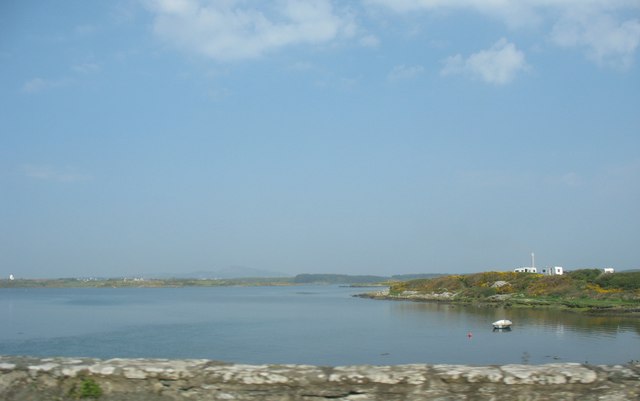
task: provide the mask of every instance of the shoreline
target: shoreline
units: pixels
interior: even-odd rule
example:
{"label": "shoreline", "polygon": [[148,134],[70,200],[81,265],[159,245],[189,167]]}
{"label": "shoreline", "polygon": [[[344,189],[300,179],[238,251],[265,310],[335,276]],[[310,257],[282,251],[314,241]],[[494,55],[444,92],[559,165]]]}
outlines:
{"label": "shoreline", "polygon": [[609,304],[579,306],[568,300],[552,302],[548,300],[538,300],[531,298],[522,298],[520,299],[512,297],[501,299],[456,299],[454,294],[449,293],[439,294],[424,294],[392,295],[385,291],[376,291],[378,292],[363,293],[352,295],[355,297],[375,300],[388,301],[401,301],[457,305],[462,306],[471,306],[483,308],[532,308],[554,309],[569,312],[595,316],[616,316],[623,317],[640,318],[640,305],[637,306],[633,305],[625,306]]}

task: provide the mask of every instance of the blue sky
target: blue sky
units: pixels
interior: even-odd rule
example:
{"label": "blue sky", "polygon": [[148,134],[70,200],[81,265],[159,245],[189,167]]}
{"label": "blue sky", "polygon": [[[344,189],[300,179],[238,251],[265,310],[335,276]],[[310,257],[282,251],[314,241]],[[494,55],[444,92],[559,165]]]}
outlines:
{"label": "blue sky", "polygon": [[112,276],[222,269],[238,265],[292,274],[306,272],[386,274],[504,270],[528,264],[530,251],[536,252],[537,265],[563,265],[566,269],[610,266],[620,269],[640,268],[640,2],[624,0],[428,0],[300,1],[206,0],[26,1],[0,3],[0,275],[25,277]]}

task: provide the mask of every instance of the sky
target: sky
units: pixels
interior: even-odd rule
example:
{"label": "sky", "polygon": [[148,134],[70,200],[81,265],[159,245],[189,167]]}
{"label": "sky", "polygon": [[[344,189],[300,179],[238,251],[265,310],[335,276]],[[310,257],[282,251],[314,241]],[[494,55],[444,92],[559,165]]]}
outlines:
{"label": "sky", "polygon": [[464,273],[529,266],[532,251],[538,266],[640,268],[640,0],[181,0],[47,1],[23,0],[0,2],[0,277],[127,276],[223,269],[240,266],[284,273],[398,274],[415,273]]}

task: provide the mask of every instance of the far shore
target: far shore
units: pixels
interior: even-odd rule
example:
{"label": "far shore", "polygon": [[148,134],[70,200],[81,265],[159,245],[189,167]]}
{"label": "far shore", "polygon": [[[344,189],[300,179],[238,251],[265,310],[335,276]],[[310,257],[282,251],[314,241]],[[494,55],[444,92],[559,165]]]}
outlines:
{"label": "far shore", "polygon": [[356,297],[376,300],[432,303],[449,304],[463,306],[470,306],[486,308],[541,308],[556,309],[571,312],[602,316],[620,316],[640,318],[640,305],[624,305],[609,303],[590,304],[587,302],[578,303],[573,300],[555,299],[551,300],[547,299],[524,298],[520,297],[504,297],[497,299],[479,299],[457,298],[452,294],[422,294],[392,295],[387,291],[375,291],[377,292],[361,293],[353,296]]}
{"label": "far shore", "polygon": [[4,280],[0,281],[0,289],[5,288],[167,288],[190,287],[210,287],[233,286],[288,286],[296,284],[291,279],[269,278],[216,279],[145,279],[123,278],[93,279],[72,279],[62,278],[60,279],[36,279]]}

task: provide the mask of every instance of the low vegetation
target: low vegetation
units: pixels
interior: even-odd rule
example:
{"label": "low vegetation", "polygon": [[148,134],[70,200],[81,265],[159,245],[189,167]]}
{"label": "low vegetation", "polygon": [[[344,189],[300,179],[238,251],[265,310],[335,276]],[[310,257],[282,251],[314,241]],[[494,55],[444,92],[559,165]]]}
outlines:
{"label": "low vegetation", "polygon": [[75,399],[96,399],[101,397],[103,393],[102,388],[91,378],[84,378],[74,386],[72,388],[69,393],[70,398]]}
{"label": "low vegetation", "polygon": [[464,275],[452,275],[428,279],[422,279],[391,283],[389,293],[389,297],[434,299],[467,302],[496,302],[514,305],[559,305],[572,308],[598,308],[602,309],[619,307],[624,308],[640,309],[640,272],[629,272],[606,274],[596,269],[587,269],[574,271],[563,275],[555,275],[551,276],[539,274],[507,272],[487,272]]}
{"label": "low vegetation", "polygon": [[138,279],[124,278],[90,279],[63,278],[59,279],[33,279],[15,280],[11,281],[7,280],[0,280],[0,288],[152,288],[175,287],[208,287],[231,286],[277,286],[292,285],[292,279],[284,278],[250,278],[228,279]]}

